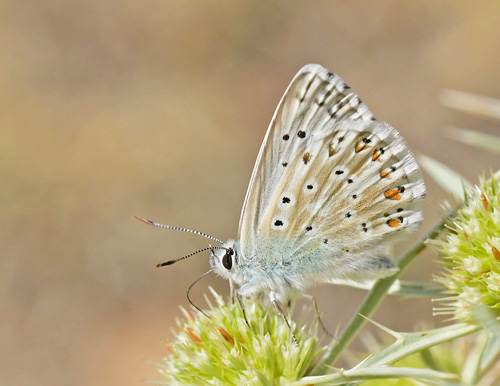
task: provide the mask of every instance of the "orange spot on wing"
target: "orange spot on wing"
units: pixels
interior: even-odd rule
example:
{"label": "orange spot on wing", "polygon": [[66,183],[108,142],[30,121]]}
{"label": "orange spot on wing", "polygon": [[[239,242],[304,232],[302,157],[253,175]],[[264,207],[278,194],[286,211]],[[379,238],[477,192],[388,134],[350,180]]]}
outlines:
{"label": "orange spot on wing", "polygon": [[399,190],[397,189],[393,189],[386,191],[384,194],[385,197],[392,200],[399,200],[401,199],[401,195],[399,194]]}
{"label": "orange spot on wing", "polygon": [[355,152],[357,153],[370,147],[371,146],[365,145],[367,144],[358,143],[355,148]]}
{"label": "orange spot on wing", "polygon": [[234,345],[234,340],[231,336],[224,328],[220,327],[218,327],[218,330],[225,340],[232,345]]}
{"label": "orange spot on wing", "polygon": [[381,153],[377,150],[376,150],[373,155],[372,157],[372,161],[374,161],[379,160]]}
{"label": "orange spot on wing", "polygon": [[303,160],[304,164],[309,164],[307,163],[311,160],[311,156],[312,157],[310,153],[305,153],[303,156]]}
{"label": "orange spot on wing", "polygon": [[193,342],[199,346],[203,345],[202,344],[202,340],[196,335],[194,333],[192,329],[193,328],[187,327],[186,326],[185,330],[187,334]]}
{"label": "orange spot on wing", "polygon": [[394,228],[399,226],[400,224],[401,223],[397,220],[393,219],[389,219],[387,222],[387,223],[389,226]]}
{"label": "orange spot on wing", "polygon": [[381,179],[382,178],[386,178],[390,179],[391,178],[389,173],[384,171],[383,170],[380,174]]}

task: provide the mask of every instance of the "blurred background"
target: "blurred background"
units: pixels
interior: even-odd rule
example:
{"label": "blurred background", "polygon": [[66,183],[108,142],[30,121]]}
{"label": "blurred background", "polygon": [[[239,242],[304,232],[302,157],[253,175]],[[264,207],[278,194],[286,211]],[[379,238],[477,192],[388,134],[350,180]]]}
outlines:
{"label": "blurred background", "polygon": [[[0,199],[2,256],[0,263],[0,383],[31,385],[140,385],[145,378],[159,378],[154,367],[146,360],[160,360],[167,352],[163,342],[171,336],[180,305],[187,306],[186,290],[209,266],[207,253],[157,271],[155,263],[181,256],[208,244],[204,238],[150,227],[130,219],[135,214],[161,222],[201,230],[222,239],[236,237],[238,219],[255,158],[276,105],[295,72],[306,63],[320,63],[343,78],[378,117],[396,127],[416,153],[424,153],[450,165],[472,181],[488,167],[498,168],[498,157],[461,144],[441,134],[448,124],[494,132],[495,122],[448,110],[438,102],[443,88],[457,89],[500,98],[500,2],[447,0],[442,2],[388,0],[372,2],[306,1],[132,1],[4,0],[0,5],[0,40],[3,52],[0,62]],[[442,324],[432,317],[432,305],[427,301],[388,299],[373,318],[393,329],[412,330],[417,322]],[[332,330],[346,322],[365,294],[358,290],[321,285],[310,292],[317,296],[327,326]],[[428,195],[421,234],[439,220],[445,193],[427,177]],[[408,271],[405,278],[428,281],[439,268],[434,254],[427,252]],[[208,284],[227,294],[227,282],[212,275],[193,288],[193,299],[202,307]],[[413,240],[398,245],[399,252]]]}

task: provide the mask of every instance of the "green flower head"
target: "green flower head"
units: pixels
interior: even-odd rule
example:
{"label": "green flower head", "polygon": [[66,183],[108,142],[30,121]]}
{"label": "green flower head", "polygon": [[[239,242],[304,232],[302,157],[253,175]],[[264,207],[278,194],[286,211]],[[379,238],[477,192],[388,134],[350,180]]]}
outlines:
{"label": "green flower head", "polygon": [[445,240],[432,242],[438,247],[446,265],[445,271],[435,279],[445,286],[450,296],[439,300],[443,303],[441,308],[436,308],[436,314],[453,314],[455,319],[465,321],[470,321],[474,319],[474,310],[476,306],[487,307],[496,317],[500,317],[500,195],[499,182],[497,178],[493,177],[489,179],[483,178],[476,190],[466,192],[465,200],[445,232]]}
{"label": "green flower head", "polygon": [[186,321],[178,322],[179,329],[174,340],[166,344],[171,353],[157,366],[165,379],[156,384],[181,385],[281,385],[300,379],[305,373],[318,353],[316,335],[304,327],[298,330],[292,321],[291,326],[297,337],[298,345],[293,342],[290,330],[281,316],[269,311],[258,303],[249,301],[244,304],[251,328],[249,328],[244,319],[242,310],[237,304],[226,304],[220,295],[211,290],[217,304],[211,305],[205,316],[198,312],[193,315],[183,309]]}

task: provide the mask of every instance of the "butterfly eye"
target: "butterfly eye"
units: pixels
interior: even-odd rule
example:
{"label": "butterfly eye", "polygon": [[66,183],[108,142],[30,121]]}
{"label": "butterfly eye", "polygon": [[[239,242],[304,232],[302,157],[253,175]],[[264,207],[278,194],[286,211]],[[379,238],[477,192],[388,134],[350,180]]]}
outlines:
{"label": "butterfly eye", "polygon": [[232,257],[233,253],[234,253],[232,249],[229,249],[223,257],[222,262],[223,266],[228,270],[230,270],[232,267]]}

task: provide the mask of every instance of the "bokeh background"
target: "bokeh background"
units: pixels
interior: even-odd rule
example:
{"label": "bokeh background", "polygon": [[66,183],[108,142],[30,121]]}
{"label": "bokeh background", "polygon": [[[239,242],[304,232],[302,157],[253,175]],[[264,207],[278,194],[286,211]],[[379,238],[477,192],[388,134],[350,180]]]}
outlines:
{"label": "bokeh background", "polygon": [[[171,337],[179,305],[188,306],[185,295],[188,286],[210,267],[206,253],[160,271],[154,264],[208,245],[204,238],[156,229],[131,220],[133,214],[171,224],[202,230],[223,239],[236,236],[240,210],[256,155],[276,105],[295,72],[306,63],[317,62],[342,76],[377,116],[398,129],[416,153],[424,153],[452,166],[472,181],[486,168],[498,166],[498,158],[441,135],[448,124],[494,132],[496,123],[445,109],[438,101],[443,87],[500,97],[500,1],[389,1],[357,2],[335,1],[235,1],[29,0],[3,0],[0,5],[0,214],[0,243],[3,253],[0,263],[0,383],[31,385],[140,385],[144,378],[159,378],[149,360],[159,360],[167,351],[162,341]],[[432,318],[432,306],[428,301],[387,300],[373,318],[395,329],[412,329],[417,322],[443,323]],[[354,289],[323,286],[310,291],[317,296],[326,324],[332,329],[347,321],[364,294]],[[440,203],[448,196],[427,178],[429,190],[422,233],[441,217]],[[429,281],[438,268],[434,254],[424,254],[406,274],[407,278]],[[227,294],[226,281],[210,276],[193,289],[193,297],[201,307],[208,284]],[[400,252],[410,241],[397,247]]]}

